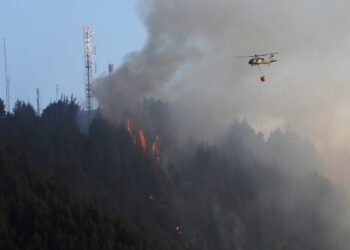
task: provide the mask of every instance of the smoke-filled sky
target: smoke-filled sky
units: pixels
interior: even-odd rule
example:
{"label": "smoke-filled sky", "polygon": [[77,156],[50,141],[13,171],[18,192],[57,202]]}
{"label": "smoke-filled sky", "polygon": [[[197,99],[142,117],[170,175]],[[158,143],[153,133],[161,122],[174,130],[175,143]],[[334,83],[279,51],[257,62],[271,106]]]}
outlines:
{"label": "smoke-filled sky", "polygon": [[[227,125],[235,119],[245,119],[258,130],[267,134],[276,127],[293,130],[311,139],[323,157],[329,174],[347,182],[350,172],[347,166],[350,147],[350,116],[348,112],[350,87],[348,83],[348,55],[350,48],[348,29],[350,21],[347,11],[350,5],[347,1],[279,1],[275,0],[259,1],[192,0],[74,1],[63,0],[55,3],[42,0],[30,2],[16,1],[1,1],[0,38],[7,38],[9,69],[12,87],[12,102],[18,98],[35,103],[35,90],[39,86],[43,106],[55,97],[55,84],[60,85],[60,93],[73,94],[83,103],[83,67],[82,26],[88,22],[94,26],[97,51],[98,75],[106,71],[107,63],[115,62],[119,65],[125,55],[124,63],[114,78],[112,86],[97,92],[104,109],[120,113],[135,105],[145,97],[153,96],[171,102],[179,117],[180,130],[190,135],[196,133],[205,140],[215,137],[215,128]],[[256,68],[251,68],[245,59],[234,59],[234,56],[279,51],[278,62],[271,66],[261,67],[268,80],[263,86],[259,81],[260,71]],[[0,77],[0,97],[4,97],[4,78]],[[3,62],[1,49],[0,71],[3,76]],[[126,92],[118,91],[121,85]]]}
{"label": "smoke-filled sky", "polygon": [[[315,145],[322,157],[329,175],[345,182],[350,174],[347,164],[350,147],[350,134],[348,130],[350,119],[347,109],[350,103],[348,99],[349,94],[347,55],[350,51],[348,28],[350,23],[347,11],[350,7],[350,3],[343,1],[330,2],[325,0],[295,1],[288,2],[275,0],[261,1],[161,0],[141,0],[138,11],[148,33],[147,43],[142,50],[133,52],[126,56],[123,64],[113,76],[100,80],[96,92],[101,105],[107,115],[114,119],[120,119],[124,112],[130,111],[145,97],[156,97],[171,103],[176,113],[179,130],[184,134],[200,137],[204,140],[211,140],[216,134],[216,128],[225,126],[235,119],[246,119],[253,127],[267,135],[276,128],[293,130],[310,139]],[[259,80],[260,72],[258,68],[251,68],[245,59],[233,59],[237,56],[271,52],[279,51],[278,62],[270,66],[260,67],[269,80],[263,85]]]}

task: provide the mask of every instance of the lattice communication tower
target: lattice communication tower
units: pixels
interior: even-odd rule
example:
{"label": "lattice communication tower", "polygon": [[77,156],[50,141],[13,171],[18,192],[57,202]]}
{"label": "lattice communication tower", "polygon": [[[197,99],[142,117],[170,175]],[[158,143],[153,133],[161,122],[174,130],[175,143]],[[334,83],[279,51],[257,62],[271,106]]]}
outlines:
{"label": "lattice communication tower", "polygon": [[6,43],[4,38],[3,44],[4,54],[4,58],[5,74],[6,92],[6,104],[5,102],[6,107],[6,111],[9,112],[11,111],[10,102],[10,78],[8,73],[7,58]]}
{"label": "lattice communication tower", "polygon": [[86,103],[86,109],[90,112],[93,108],[93,92],[92,94],[93,88],[93,60],[94,52],[93,35],[94,31],[92,27],[89,25],[85,25],[84,28],[84,59],[85,77],[85,81]]}

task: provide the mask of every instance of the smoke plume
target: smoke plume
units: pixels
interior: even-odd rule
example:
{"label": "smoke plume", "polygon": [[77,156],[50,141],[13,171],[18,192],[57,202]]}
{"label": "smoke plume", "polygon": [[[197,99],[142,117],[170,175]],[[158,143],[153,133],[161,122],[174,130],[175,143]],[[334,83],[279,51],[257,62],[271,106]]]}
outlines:
{"label": "smoke plume", "polygon": [[[287,211],[302,211],[291,207],[299,203],[304,190],[311,190],[308,202],[321,198],[316,194],[319,190],[312,178],[317,175],[321,165],[326,163],[326,173],[338,177],[349,171],[343,167],[349,158],[346,153],[350,150],[350,134],[347,128],[350,122],[350,117],[347,113],[348,99],[350,88],[347,83],[347,55],[350,51],[348,29],[350,22],[347,11],[350,7],[350,3],[346,1],[331,2],[324,0],[297,1],[285,2],[274,0],[261,1],[161,0],[142,0],[139,5],[140,16],[148,32],[148,39],[143,49],[129,54],[115,73],[97,80],[95,94],[106,117],[113,122],[120,122],[127,116],[143,117],[136,122],[149,127],[154,123],[148,119],[155,111],[150,109],[145,113],[143,101],[148,98],[169,102],[170,107],[160,109],[159,115],[165,116],[163,130],[173,132],[178,139],[194,138],[219,145],[229,155],[244,154],[230,162],[239,160],[251,165],[257,162],[264,166],[278,166],[283,175],[290,176],[290,183],[281,184],[279,193],[272,188],[263,190],[261,195],[262,207],[267,202],[277,203]],[[261,67],[262,72],[249,66],[246,60],[233,57],[279,51],[278,63]],[[336,212],[333,207],[323,207],[321,212],[332,222],[330,227],[341,228],[347,223],[340,224],[338,218],[328,218]],[[311,143],[291,133],[281,131],[293,131],[310,139]],[[261,84],[258,77],[262,74],[267,76],[267,83]],[[230,127],[231,122],[243,119],[250,124],[236,122]],[[226,215],[236,222],[235,214]],[[288,193],[292,195],[291,201],[285,198]],[[244,145],[245,149],[236,149],[237,145]]]}
{"label": "smoke plume", "polygon": [[[246,118],[255,129],[267,134],[276,127],[293,130],[309,137],[322,153],[332,157],[349,148],[350,135],[346,129],[350,119],[346,112],[350,88],[347,83],[347,54],[350,50],[348,42],[347,28],[350,22],[347,11],[350,4],[346,1],[329,2],[324,0],[296,1],[286,3],[274,0],[258,1],[163,0],[144,0],[139,3],[139,11],[148,33],[148,39],[142,51],[133,52],[125,57],[124,62],[114,74],[100,80],[95,92],[101,107],[111,120],[119,120],[128,112],[134,110],[145,97],[154,97],[171,102],[175,112],[183,117],[177,117],[178,127],[188,134],[203,137],[213,135],[217,127],[226,125],[236,119]],[[248,55],[279,50],[278,62],[270,67],[262,67],[262,73],[268,77],[267,85],[261,85],[259,81],[260,71],[256,68],[251,68],[244,59],[234,59],[234,56]]]}

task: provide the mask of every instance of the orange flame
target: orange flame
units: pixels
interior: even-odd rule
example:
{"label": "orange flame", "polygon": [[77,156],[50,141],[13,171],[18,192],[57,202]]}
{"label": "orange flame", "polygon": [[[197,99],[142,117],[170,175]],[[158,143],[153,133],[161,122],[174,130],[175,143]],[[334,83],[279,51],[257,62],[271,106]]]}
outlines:
{"label": "orange flame", "polygon": [[125,126],[129,135],[132,135],[132,127],[130,119],[128,118],[125,123]]}
{"label": "orange flame", "polygon": [[154,156],[158,163],[159,163],[161,159],[160,157],[159,148],[159,137],[157,134],[154,138],[152,145],[152,152],[153,158]]}
{"label": "orange flame", "polygon": [[137,138],[138,137],[134,136],[132,138],[132,143],[136,145],[137,145]]}
{"label": "orange flame", "polygon": [[[131,119],[127,118],[124,123],[124,125],[127,131],[131,138],[132,143],[136,145],[145,153],[147,152],[147,142],[144,133],[142,129],[139,129],[137,134],[135,135],[134,136],[132,126]],[[159,136],[155,135],[153,140],[149,154],[156,159],[159,164],[161,159],[161,157],[160,159],[159,146]]]}
{"label": "orange flame", "polygon": [[152,153],[155,154],[158,152],[159,148],[158,144],[159,140],[159,136],[157,135],[156,135],[152,144]]}
{"label": "orange flame", "polygon": [[146,140],[144,134],[144,132],[140,129],[138,132],[139,145],[144,153],[147,151],[147,145]]}

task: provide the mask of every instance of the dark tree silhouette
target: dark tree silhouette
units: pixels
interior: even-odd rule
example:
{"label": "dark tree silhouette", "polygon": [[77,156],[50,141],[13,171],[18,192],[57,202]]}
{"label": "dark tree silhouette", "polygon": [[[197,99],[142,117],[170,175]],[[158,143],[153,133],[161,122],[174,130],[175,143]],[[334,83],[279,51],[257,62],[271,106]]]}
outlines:
{"label": "dark tree silhouette", "polygon": [[[90,125],[88,133],[82,133],[75,122],[80,109],[75,99],[64,97],[58,101],[47,106],[39,118],[31,105],[20,101],[16,102],[13,113],[6,115],[2,99],[0,104],[0,249],[67,249],[170,250],[191,249],[195,250],[258,249],[264,250],[291,249],[342,249],[329,239],[332,234],[345,233],[336,231],[322,214],[322,207],[331,205],[333,188],[322,176],[311,173],[301,177],[289,176],[280,170],[276,154],[270,162],[261,161],[246,144],[247,140],[257,147],[274,148],[273,152],[283,153],[281,145],[288,145],[288,151],[292,148],[287,142],[299,141],[294,137],[280,131],[272,136],[272,140],[266,142],[245,123],[236,124],[223,142],[224,147],[198,144],[191,141],[182,145],[172,142],[166,123],[170,119],[168,105],[154,100],[145,101],[140,121],[149,117],[158,124],[157,129],[166,139],[161,148],[167,154],[161,164],[148,152],[144,152],[135,144],[123,125],[112,125],[97,115]],[[150,122],[145,125],[146,132],[153,133],[154,126]],[[298,142],[298,147],[307,152],[308,146]]]}

